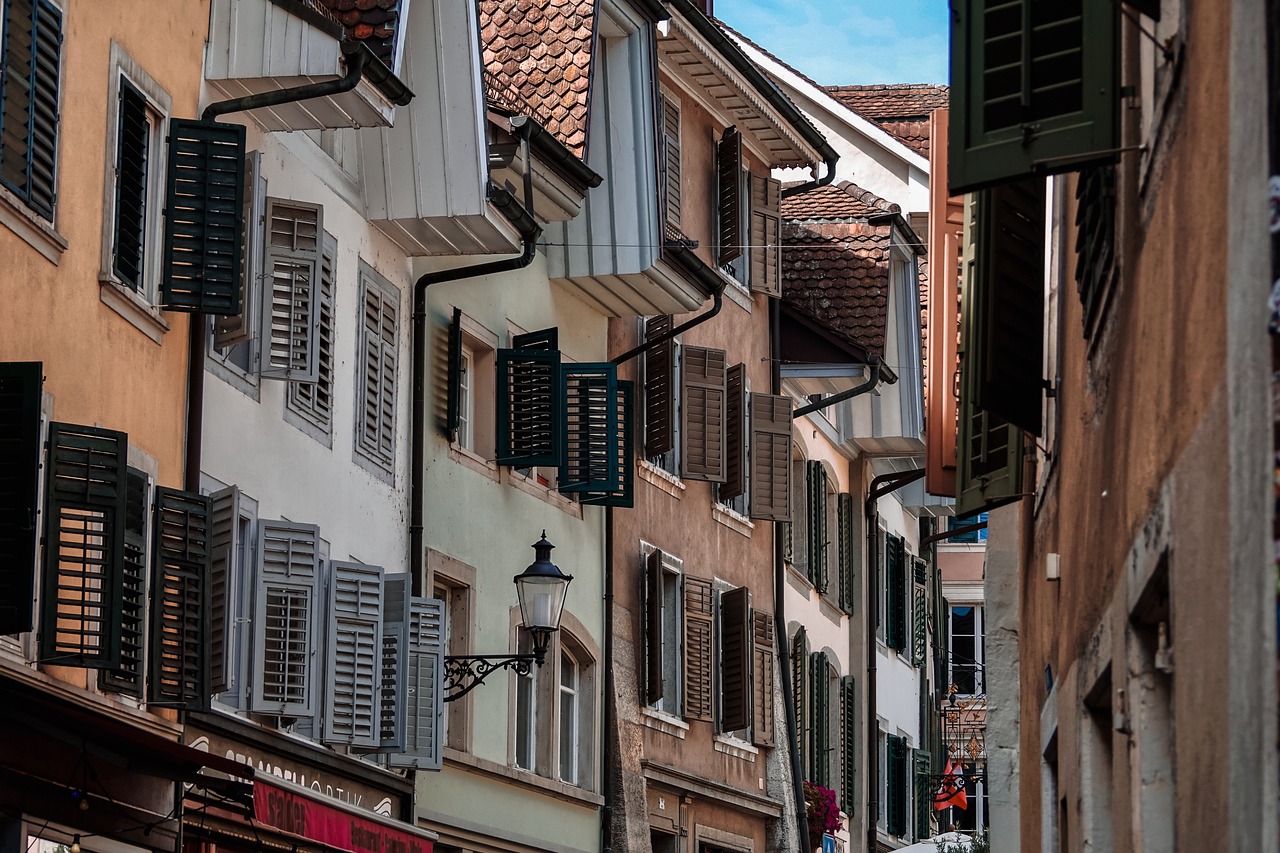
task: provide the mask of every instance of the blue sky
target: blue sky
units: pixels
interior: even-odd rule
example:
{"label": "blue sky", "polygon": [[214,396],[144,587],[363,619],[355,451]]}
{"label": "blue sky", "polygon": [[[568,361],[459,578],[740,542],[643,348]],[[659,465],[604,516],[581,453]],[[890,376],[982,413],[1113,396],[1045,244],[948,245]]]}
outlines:
{"label": "blue sky", "polygon": [[948,0],[715,0],[714,15],[793,67],[823,85],[890,83],[947,83],[948,50]]}

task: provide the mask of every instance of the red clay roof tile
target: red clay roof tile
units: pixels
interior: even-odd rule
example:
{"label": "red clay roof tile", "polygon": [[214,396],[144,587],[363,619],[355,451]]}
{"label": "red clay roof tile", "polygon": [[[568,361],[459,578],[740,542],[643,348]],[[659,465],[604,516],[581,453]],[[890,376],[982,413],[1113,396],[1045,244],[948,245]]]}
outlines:
{"label": "red clay roof tile", "polygon": [[798,223],[788,222],[783,225],[783,299],[823,321],[837,331],[847,335],[873,355],[884,356],[888,308],[891,223],[873,224],[864,222]]}
{"label": "red clay roof tile", "polygon": [[783,199],[781,212],[783,217],[790,220],[864,220],[869,217],[890,214],[900,214],[900,207],[848,181],[825,186]]}
{"label": "red clay roof tile", "polygon": [[321,7],[328,10],[344,27],[347,37],[365,43],[377,57],[390,66],[394,58],[395,39],[399,21],[399,0],[313,0]]}
{"label": "red clay roof tile", "polygon": [[909,147],[927,157],[929,153],[929,116],[934,109],[949,106],[949,86],[930,84],[878,84],[873,85],[829,86],[824,89],[849,109],[878,124]]}

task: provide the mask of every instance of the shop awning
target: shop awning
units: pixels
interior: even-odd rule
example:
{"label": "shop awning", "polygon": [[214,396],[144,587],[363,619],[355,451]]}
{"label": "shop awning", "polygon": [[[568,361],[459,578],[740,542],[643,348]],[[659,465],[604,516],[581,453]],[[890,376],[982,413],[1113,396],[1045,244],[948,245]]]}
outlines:
{"label": "shop awning", "polygon": [[285,833],[307,839],[329,848],[356,853],[432,853],[435,833],[353,806],[279,779],[260,776],[253,780],[254,819],[257,823]]}

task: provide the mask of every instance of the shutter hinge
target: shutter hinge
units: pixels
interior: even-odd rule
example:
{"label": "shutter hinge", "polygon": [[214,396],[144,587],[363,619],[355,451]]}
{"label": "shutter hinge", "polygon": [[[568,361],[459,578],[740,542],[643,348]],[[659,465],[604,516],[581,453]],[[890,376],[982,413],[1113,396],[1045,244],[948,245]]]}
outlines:
{"label": "shutter hinge", "polygon": [[1044,390],[1046,398],[1055,399],[1057,395],[1057,388],[1053,381],[1048,379],[1042,379],[1042,387]]}

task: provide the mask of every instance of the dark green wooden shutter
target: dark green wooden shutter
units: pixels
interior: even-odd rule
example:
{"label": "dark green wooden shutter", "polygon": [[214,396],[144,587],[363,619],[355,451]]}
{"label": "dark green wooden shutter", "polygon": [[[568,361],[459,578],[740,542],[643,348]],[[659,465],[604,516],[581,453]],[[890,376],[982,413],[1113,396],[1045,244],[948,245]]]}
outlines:
{"label": "dark green wooden shutter", "polygon": [[580,494],[588,502],[627,506],[631,504],[631,383],[618,382],[616,365],[610,363],[592,364],[563,364],[560,369],[564,420],[557,486],[561,492]]}
{"label": "dark green wooden shutter", "polygon": [[718,202],[717,207],[718,233],[717,262],[721,265],[728,264],[742,255],[743,184],[742,169],[742,138],[736,127],[728,127],[717,145]]}
{"label": "dark green wooden shutter", "polygon": [[753,699],[752,665],[753,661],[753,624],[750,591],[743,587],[723,592],[720,596],[720,618],[719,622],[721,721],[720,730],[735,733],[752,725]]}
{"label": "dark green wooden shutter", "polygon": [[60,50],[63,36],[61,12],[47,0],[7,0],[5,19],[0,29],[4,39],[3,56],[0,60],[0,182],[24,200],[45,219],[52,220],[56,199],[56,164],[59,122]]}
{"label": "dark green wooden shutter", "polygon": [[792,701],[796,724],[796,748],[799,755],[800,766],[807,769],[809,765],[810,745],[809,682],[810,669],[809,660],[809,646],[806,629],[802,626],[797,631],[792,643],[790,664],[792,680]]}
{"label": "dark green wooden shutter", "polygon": [[727,501],[745,493],[747,486],[748,448],[747,435],[748,422],[747,413],[746,372],[745,364],[738,363],[728,368],[726,382],[725,476],[725,482],[720,485],[718,493],[720,500]]}
{"label": "dark green wooden shutter", "polygon": [[772,614],[755,610],[751,613],[753,618],[754,667],[754,701],[753,742],[758,745],[771,746],[775,741],[774,731],[775,723],[774,703],[775,697],[775,678],[774,671],[775,657],[774,620]]}
{"label": "dark green wooden shutter", "polygon": [[556,329],[550,329],[516,336],[512,348],[498,350],[496,363],[497,401],[497,460],[499,464],[518,466],[552,466],[560,464],[561,432],[563,421],[563,398],[560,379],[560,358]]}
{"label": "dark green wooden shutter", "polygon": [[168,488],[157,488],[155,498],[149,660],[148,700],[150,704],[179,706],[191,710],[208,709],[211,694],[209,585],[212,536],[212,510],[210,497]]}
{"label": "dark green wooden shutter", "polygon": [[1110,291],[1109,287],[1114,271],[1116,196],[1115,165],[1108,164],[1082,170],[1078,178],[1076,194],[1076,224],[1077,228],[1075,277],[1082,305],[1082,319],[1085,338],[1091,337],[1096,329]]}
{"label": "dark green wooden shutter", "polygon": [[923,668],[927,660],[927,599],[925,590],[923,586],[915,588],[914,595],[912,652],[912,662],[916,667]]}
{"label": "dark green wooden shutter", "polygon": [[931,767],[930,753],[926,750],[916,749],[912,751],[914,775],[915,835],[916,840],[928,838],[932,835],[930,824],[932,808]]}
{"label": "dark green wooden shutter", "polygon": [[903,540],[899,537],[891,535],[888,539],[886,576],[887,620],[886,641],[888,646],[900,652],[906,648],[905,575],[905,557]]}
{"label": "dark green wooden shutter", "polygon": [[45,662],[61,665],[112,669],[120,666],[121,608],[122,597],[127,437],[124,432],[54,422],[50,427],[47,478],[40,656]]}
{"label": "dark green wooden shutter", "polygon": [[906,835],[908,829],[907,822],[907,798],[909,779],[907,768],[907,748],[905,739],[894,735],[888,735],[887,787],[888,797],[886,818],[888,834],[898,837]]}
{"label": "dark green wooden shutter", "polygon": [[[646,458],[660,457],[674,448],[675,386],[675,343],[672,337],[646,351],[644,358],[645,425],[644,454]],[[646,319],[644,327],[646,341],[651,341],[671,330],[674,319],[669,315],[660,315]]]}
{"label": "dark green wooden shutter", "polygon": [[1076,0],[1060,4],[1034,0],[956,0],[951,4],[952,106],[949,154],[949,192],[954,195],[1035,172],[1070,171],[1085,162],[1115,158],[1119,140],[1119,71],[1118,4],[1113,0]]}
{"label": "dark green wooden shutter", "polygon": [[827,591],[829,583],[828,549],[829,535],[828,527],[827,484],[827,473],[821,461],[811,459],[807,463],[808,556],[807,573],[810,581],[820,594]]}
{"label": "dark green wooden shutter", "polygon": [[99,686],[104,689],[142,699],[146,626],[146,612],[147,522],[149,481],[145,473],[131,467],[126,472],[126,490],[123,557],[122,564],[121,648],[120,665],[114,669],[102,671],[99,676]]}
{"label": "dark green wooden shutter", "polygon": [[461,308],[454,307],[448,333],[446,412],[445,416],[444,431],[450,441],[456,441],[460,422],[460,410],[461,398],[460,389],[462,378],[462,353]]}
{"label": "dark green wooden shutter", "polygon": [[208,121],[175,118],[170,120],[165,209],[165,237],[161,287],[162,305],[169,310],[232,316],[240,312],[243,235],[243,216],[246,148],[244,126]]}
{"label": "dark green wooden shutter", "polygon": [[685,689],[684,714],[686,718],[712,721],[714,708],[712,684],[713,657],[714,653],[713,624],[712,583],[708,580],[694,578],[687,575],[683,579],[684,629],[684,681]]}
{"label": "dark green wooden shutter", "polygon": [[43,375],[41,362],[0,363],[0,635],[13,635],[32,630],[34,596],[40,460],[40,409]]}
{"label": "dark green wooden shutter", "polygon": [[810,702],[811,708],[809,781],[828,788],[831,784],[830,773],[830,671],[828,655],[824,652],[816,652],[810,655]]}
{"label": "dark green wooden shutter", "polygon": [[634,440],[635,422],[635,383],[620,379],[616,384],[614,405],[611,410],[612,426],[608,434],[609,449],[614,459],[618,475],[617,488],[606,492],[579,492],[581,503],[629,508],[634,506],[634,482],[635,460]]}
{"label": "dark green wooden shutter", "polygon": [[115,190],[115,219],[113,233],[113,272],[125,284],[138,291],[143,285],[145,247],[150,123],[148,118],[146,98],[123,77],[119,80]]}
{"label": "dark green wooden shutter", "polygon": [[838,493],[837,502],[839,581],[839,605],[844,612],[853,614],[859,591],[856,574],[857,558],[857,543],[854,535],[853,498],[850,493]]}
{"label": "dark green wooden shutter", "polygon": [[849,815],[853,815],[857,801],[856,768],[858,729],[858,713],[856,691],[856,682],[854,676],[845,676],[840,679],[841,747],[841,763],[840,782],[841,808]]}

